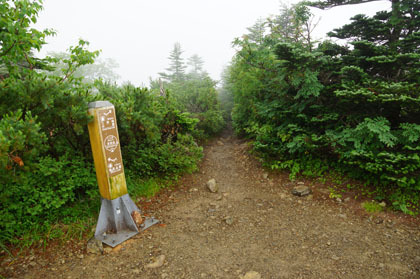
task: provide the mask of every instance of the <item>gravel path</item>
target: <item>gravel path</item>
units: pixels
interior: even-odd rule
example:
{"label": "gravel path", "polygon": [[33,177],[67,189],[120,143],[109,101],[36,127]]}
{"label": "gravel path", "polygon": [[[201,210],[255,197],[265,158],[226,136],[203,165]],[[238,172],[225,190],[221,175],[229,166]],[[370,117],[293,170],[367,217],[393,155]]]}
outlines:
{"label": "gravel path", "polygon": [[[139,204],[143,210],[161,220],[162,224],[151,228],[103,255],[81,254],[70,254],[64,250],[57,252],[56,261],[44,263],[37,259],[32,259],[35,264],[15,271],[19,278],[237,278],[394,278],[420,278],[420,230],[416,219],[410,223],[399,222],[399,214],[389,213],[373,216],[358,213],[354,208],[358,202],[350,201],[339,203],[328,198],[328,194],[315,183],[305,181],[315,194],[304,197],[292,196],[291,190],[297,182],[291,183],[284,174],[265,173],[258,163],[248,155],[247,145],[227,134],[207,147],[200,172],[185,176],[175,190],[166,190],[149,202],[144,201]],[[205,183],[214,177],[220,190],[216,193],[210,193]]]}

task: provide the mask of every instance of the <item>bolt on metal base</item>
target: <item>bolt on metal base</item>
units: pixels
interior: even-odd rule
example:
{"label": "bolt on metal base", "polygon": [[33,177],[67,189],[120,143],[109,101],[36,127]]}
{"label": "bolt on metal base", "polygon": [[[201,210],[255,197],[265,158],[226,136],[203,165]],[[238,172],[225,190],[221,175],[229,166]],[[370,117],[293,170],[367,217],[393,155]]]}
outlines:
{"label": "bolt on metal base", "polygon": [[[140,210],[131,199],[128,194],[122,196],[112,200],[102,199],[100,212],[95,233],[95,238],[112,247],[114,247],[135,235],[140,231],[132,217],[132,211],[142,212]],[[147,219],[140,225],[140,230],[142,231],[160,222],[152,217]]]}

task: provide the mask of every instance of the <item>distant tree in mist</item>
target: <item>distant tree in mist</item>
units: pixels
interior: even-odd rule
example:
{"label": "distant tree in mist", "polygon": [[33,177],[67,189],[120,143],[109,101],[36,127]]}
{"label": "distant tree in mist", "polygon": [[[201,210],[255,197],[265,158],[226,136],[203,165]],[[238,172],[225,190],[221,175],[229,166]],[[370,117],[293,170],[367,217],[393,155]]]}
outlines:
{"label": "distant tree in mist", "polygon": [[[166,68],[166,72],[159,73],[160,78],[156,79],[150,79],[150,87],[154,94],[162,97],[175,99],[178,109],[199,120],[193,133],[196,138],[204,138],[217,133],[223,129],[225,123],[223,117],[218,98],[218,93],[216,89],[217,82],[211,79],[203,67],[205,62],[199,55],[195,54],[189,58],[185,64],[182,55],[183,51],[179,43],[175,43],[173,49],[170,53],[169,58],[170,66]],[[185,73],[188,64],[188,74]]]}
{"label": "distant tree in mist", "polygon": [[184,60],[182,56],[183,51],[179,42],[176,42],[168,58],[170,63],[168,68],[165,68],[167,72],[163,72],[159,73],[160,77],[166,81],[171,82],[177,81],[181,81],[185,79],[185,72],[186,66]]}
{"label": "distant tree in mist", "polygon": [[187,63],[191,68],[189,72],[189,76],[193,77],[191,78],[195,78],[199,77],[204,74],[205,76],[206,74],[206,73],[203,69],[204,64],[204,60],[199,56],[196,54],[195,54],[189,58]]}
{"label": "distant tree in mist", "polygon": [[247,28],[247,30],[250,32],[245,35],[246,37],[247,35],[248,40],[253,43],[260,44],[262,44],[264,37],[264,35],[266,23],[265,19],[259,18],[253,26]]}
{"label": "distant tree in mist", "polygon": [[221,75],[221,85],[218,89],[218,100],[219,98],[221,108],[223,112],[223,115],[226,120],[231,120],[231,114],[234,104],[234,102],[232,90],[232,84],[230,80],[229,79],[230,75],[231,65],[224,67],[222,74]]}
{"label": "distant tree in mist", "polygon": [[[89,83],[93,83],[96,79],[101,79],[108,82],[116,82],[120,77],[114,70],[119,67],[118,63],[112,58],[103,59],[99,58],[96,58],[94,63],[81,66],[75,70],[73,76],[77,78],[83,77],[83,82]],[[56,69],[50,73],[59,76],[64,74],[62,70],[66,69],[66,64],[62,61],[70,58],[70,54],[65,52],[49,52],[49,56],[60,60],[52,66]]]}

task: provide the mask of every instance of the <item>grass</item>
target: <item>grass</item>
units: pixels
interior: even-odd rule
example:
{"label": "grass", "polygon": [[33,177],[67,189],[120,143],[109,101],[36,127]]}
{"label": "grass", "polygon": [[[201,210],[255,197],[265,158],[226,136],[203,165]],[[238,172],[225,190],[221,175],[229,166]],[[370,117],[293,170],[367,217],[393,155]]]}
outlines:
{"label": "grass", "polygon": [[380,212],[384,210],[384,206],[381,204],[375,201],[367,201],[369,202],[364,202],[361,204],[364,209],[369,213],[376,213]]}
{"label": "grass", "polygon": [[[64,211],[59,215],[67,217],[59,219],[55,222],[46,222],[42,220],[30,225],[30,229],[26,230],[21,236],[13,239],[7,244],[0,242],[0,250],[5,251],[5,254],[14,258],[19,256],[32,248],[41,248],[45,250],[50,243],[57,240],[62,243],[71,240],[81,240],[92,236],[94,231],[99,213],[100,205],[100,198],[99,193],[94,199],[84,199],[74,203],[66,208],[60,210]],[[130,197],[134,200],[140,197],[145,197],[149,198],[154,196],[163,188],[173,185],[174,180],[170,180],[158,178],[140,179],[133,179],[127,176],[127,181]]]}

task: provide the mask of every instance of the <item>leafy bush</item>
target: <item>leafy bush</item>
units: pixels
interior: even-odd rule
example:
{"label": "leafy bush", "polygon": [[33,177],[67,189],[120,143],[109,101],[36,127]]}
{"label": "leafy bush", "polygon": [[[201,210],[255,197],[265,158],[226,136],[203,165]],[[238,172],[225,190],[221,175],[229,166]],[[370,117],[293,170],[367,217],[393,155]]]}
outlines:
{"label": "leafy bush", "polygon": [[[45,42],[45,37],[53,33],[49,30],[40,31],[30,28],[42,7],[40,1],[3,1],[0,5],[2,13],[0,40],[0,132],[0,242],[17,244],[22,238],[32,244],[36,235],[48,234],[47,238],[61,235],[59,223],[72,223],[81,221],[79,225],[97,213],[99,206],[99,197],[86,124],[91,120],[87,113],[88,103],[97,100],[108,100],[115,105],[123,158],[129,186],[132,193],[148,195],[165,184],[154,182],[160,179],[174,179],[186,171],[190,172],[196,169],[197,163],[202,158],[202,148],[197,145],[192,135],[199,120],[186,111],[181,111],[179,103],[169,95],[161,97],[144,88],[139,88],[129,85],[122,87],[99,81],[87,84],[75,74],[80,67],[93,63],[100,52],[86,50],[88,42],[81,40],[77,46],[70,47],[68,54],[58,57],[34,58],[32,50],[39,50]],[[59,65],[61,69],[55,70],[53,65]]]}
{"label": "leafy bush", "polygon": [[[293,178],[300,173],[321,175],[329,167],[333,167],[354,177],[376,186],[379,196],[386,196],[396,208],[411,214],[418,209],[420,190],[420,125],[420,99],[419,76],[420,56],[418,52],[420,40],[408,34],[420,32],[418,27],[413,27],[412,22],[420,22],[419,12],[410,13],[410,21],[402,20],[397,38],[387,36],[393,28],[395,20],[391,12],[379,12],[372,18],[357,15],[350,24],[331,32],[330,36],[349,40],[352,47],[338,45],[328,41],[319,44],[316,48],[307,40],[308,36],[300,36],[309,23],[307,16],[301,17],[302,6],[298,5],[274,20],[270,19],[261,26],[269,32],[252,33],[234,42],[238,49],[230,70],[230,88],[234,95],[233,121],[236,132],[254,138],[254,147],[273,168],[289,168]],[[292,33],[278,34],[284,20],[290,15],[300,24]],[[407,0],[403,6],[393,6],[398,10],[416,10],[416,4]],[[376,29],[364,28],[366,22],[371,22]],[[385,24],[383,28],[377,29],[378,24]],[[259,40],[255,39],[260,34]]]}
{"label": "leafy bush", "polygon": [[31,171],[23,172],[14,177],[14,181],[10,180],[1,184],[1,190],[0,199],[1,201],[0,212],[1,241],[12,241],[15,236],[31,230],[31,227],[36,223],[50,223],[61,221],[65,218],[70,218],[75,214],[71,211],[63,210],[76,202],[80,202],[85,198],[89,198],[89,195],[97,197],[97,190],[96,177],[93,171],[93,167],[91,163],[87,163],[83,157],[73,157],[70,159],[68,155],[63,155],[57,160],[50,157],[43,157],[36,163],[32,167]]}

